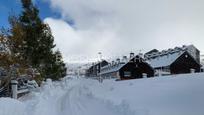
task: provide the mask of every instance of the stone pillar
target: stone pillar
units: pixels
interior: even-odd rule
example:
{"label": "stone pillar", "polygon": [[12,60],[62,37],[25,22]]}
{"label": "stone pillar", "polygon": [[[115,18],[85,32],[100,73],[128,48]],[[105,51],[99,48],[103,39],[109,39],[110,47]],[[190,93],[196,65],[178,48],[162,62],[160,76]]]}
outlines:
{"label": "stone pillar", "polygon": [[17,87],[18,83],[16,80],[11,80],[11,86],[12,94],[12,98],[17,99],[18,91]]}
{"label": "stone pillar", "polygon": [[143,78],[147,78],[147,74],[145,73],[142,74]]}
{"label": "stone pillar", "polygon": [[190,71],[191,73],[195,73],[195,69],[190,69]]}
{"label": "stone pillar", "polygon": [[162,76],[162,70],[158,70],[158,75],[159,77]]}

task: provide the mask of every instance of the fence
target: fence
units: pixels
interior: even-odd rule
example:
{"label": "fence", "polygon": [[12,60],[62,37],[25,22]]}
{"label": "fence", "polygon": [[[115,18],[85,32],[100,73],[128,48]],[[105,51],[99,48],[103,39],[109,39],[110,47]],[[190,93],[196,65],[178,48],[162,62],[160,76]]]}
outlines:
{"label": "fence", "polygon": [[30,90],[26,87],[24,87],[18,88],[18,81],[16,80],[11,80],[11,90],[12,98],[17,99],[19,94],[28,93],[29,91]]}

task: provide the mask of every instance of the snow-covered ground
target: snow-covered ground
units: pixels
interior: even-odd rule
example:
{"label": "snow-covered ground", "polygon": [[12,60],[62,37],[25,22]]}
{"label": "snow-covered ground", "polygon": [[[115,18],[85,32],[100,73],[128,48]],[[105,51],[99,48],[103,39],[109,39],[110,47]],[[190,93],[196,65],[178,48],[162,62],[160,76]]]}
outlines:
{"label": "snow-covered ground", "polygon": [[196,74],[188,74],[160,77],[141,79],[122,81],[106,80],[102,83],[97,82],[99,81],[84,78],[78,79],[68,79],[58,82],[53,83],[49,81],[42,87],[38,91],[34,91],[28,95],[21,98],[19,100],[15,100],[7,98],[0,98],[0,115],[204,115],[204,73],[198,73]]}

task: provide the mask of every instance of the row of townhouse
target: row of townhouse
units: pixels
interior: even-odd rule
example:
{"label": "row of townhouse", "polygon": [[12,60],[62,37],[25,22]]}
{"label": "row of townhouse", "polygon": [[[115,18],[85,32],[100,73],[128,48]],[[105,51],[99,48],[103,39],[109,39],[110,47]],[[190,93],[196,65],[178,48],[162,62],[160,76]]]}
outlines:
{"label": "row of townhouse", "polygon": [[178,74],[186,73],[199,72],[203,71],[203,70],[200,63],[200,52],[196,47],[192,45],[187,45],[189,46],[176,47],[172,49],[165,50],[159,51],[155,49],[152,50],[148,52],[143,55],[142,54],[134,55],[134,53],[130,53],[129,57],[125,56],[124,55],[122,59],[119,58],[114,61],[110,63],[105,60],[103,60],[100,62],[94,64],[89,68],[86,71],[86,76],[89,77],[93,77],[112,78],[116,78],[120,80],[131,79],[159,76],[163,75]]}

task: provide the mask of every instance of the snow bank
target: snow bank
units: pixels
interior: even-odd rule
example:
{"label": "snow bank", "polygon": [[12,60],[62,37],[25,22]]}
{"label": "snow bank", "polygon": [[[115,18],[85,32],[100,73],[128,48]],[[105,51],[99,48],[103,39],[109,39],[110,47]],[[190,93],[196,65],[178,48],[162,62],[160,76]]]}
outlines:
{"label": "snow bank", "polygon": [[24,106],[26,105],[21,102],[20,101],[8,98],[0,98],[0,115],[16,115],[14,114],[19,115],[27,115],[25,109],[26,107]]}
{"label": "snow bank", "polygon": [[204,88],[204,73],[200,73],[198,74],[188,74],[160,77],[141,79],[122,81],[106,80],[102,83],[97,82],[99,81],[88,79],[76,79],[68,77],[64,79],[60,82],[53,82],[49,79],[38,91],[34,91],[28,95],[21,98],[20,101],[7,98],[0,98],[0,115],[13,115],[17,113],[20,115],[173,115],[203,115],[204,113]]}
{"label": "snow bank", "polygon": [[117,104],[124,100],[128,103],[131,109],[137,112],[137,111],[143,114],[154,115],[195,115],[193,114],[200,115],[204,115],[204,88],[203,90],[204,84],[204,73],[199,74],[187,74],[170,76],[145,79],[141,79],[124,81],[117,82],[111,81],[104,81],[103,85],[97,85],[97,83],[94,83],[93,87],[90,87],[91,91],[96,97],[111,101]]}

